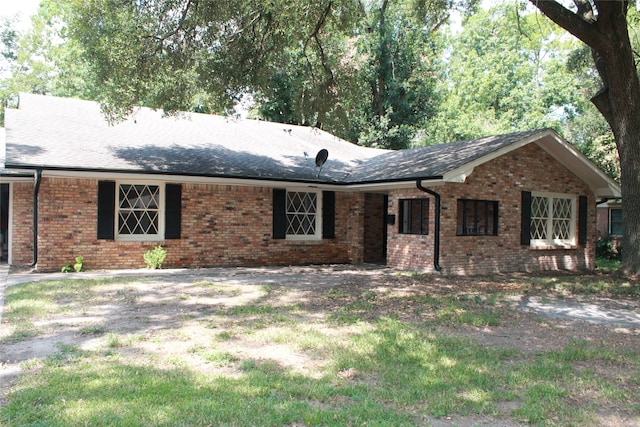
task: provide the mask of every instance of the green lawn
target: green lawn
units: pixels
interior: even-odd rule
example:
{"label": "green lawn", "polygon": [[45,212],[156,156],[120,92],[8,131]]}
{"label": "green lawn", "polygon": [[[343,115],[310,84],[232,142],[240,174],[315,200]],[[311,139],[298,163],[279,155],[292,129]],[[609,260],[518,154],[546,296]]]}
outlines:
{"label": "green lawn", "polygon": [[70,280],[25,284],[6,289],[6,330],[0,338],[0,351],[10,351],[45,339],[56,344],[55,352],[21,361],[22,374],[15,381],[0,412],[2,426],[194,426],[217,425],[240,426],[286,425],[293,426],[396,426],[429,425],[437,420],[474,426],[474,420],[503,425],[599,425],[603,411],[612,411],[640,425],[640,409],[636,392],[640,384],[640,361],[632,347],[593,340],[588,336],[570,336],[559,346],[532,350],[526,343],[514,346],[483,342],[474,338],[484,333],[493,336],[509,333],[514,322],[548,331],[538,335],[566,333],[550,320],[515,312],[513,301],[533,293],[568,296],[639,295],[639,285],[598,276],[547,276],[532,278],[452,279],[418,275],[397,276],[389,286],[348,286],[310,291],[275,285],[231,285],[203,280],[168,283],[148,279]]}

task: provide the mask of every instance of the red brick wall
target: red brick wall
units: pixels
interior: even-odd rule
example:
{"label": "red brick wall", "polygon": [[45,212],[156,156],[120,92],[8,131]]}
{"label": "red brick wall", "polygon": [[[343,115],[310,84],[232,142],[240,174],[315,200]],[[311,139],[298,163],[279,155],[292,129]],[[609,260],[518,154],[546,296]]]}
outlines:
{"label": "red brick wall", "polygon": [[[169,252],[164,267],[194,267],[248,265],[276,265],[363,262],[364,193],[336,193],[336,238],[319,241],[296,242],[272,239],[272,188],[193,184],[182,184],[182,239],[157,242],[125,242],[96,239],[97,217],[97,180],[50,178],[42,179],[39,196],[39,248],[38,269],[43,271],[58,270],[79,255],[83,256],[86,267],[94,269],[144,267],[143,252],[161,244]],[[13,243],[19,253],[28,252],[28,243],[22,241]],[[16,196],[15,202],[26,200],[30,210],[32,197]],[[22,256],[18,264],[26,262]]]}
{"label": "red brick wall", "polygon": [[[567,270],[593,269],[595,265],[595,252],[596,212],[594,195],[585,184],[535,144],[529,145],[477,167],[464,183],[456,184],[451,183],[430,187],[442,196],[440,264],[445,274],[485,274],[516,271]],[[521,191],[540,191],[588,196],[588,245],[569,249],[534,249],[520,244],[521,217]],[[430,234],[426,236],[398,234],[398,225],[388,226],[387,265],[403,269],[433,271],[433,219],[435,215],[435,203],[430,203]],[[499,223],[498,236],[456,236],[457,202],[459,198],[499,201]],[[392,192],[389,198],[389,212],[398,215],[398,199],[414,197],[432,197],[416,189]]]}
{"label": "red brick wall", "polygon": [[[160,243],[168,250],[165,267],[194,267],[248,265],[273,265],[337,263],[362,263],[382,250],[384,228],[374,225],[382,222],[384,207],[380,202],[382,195],[336,192],[336,238],[319,241],[296,242],[272,239],[272,188],[195,184],[182,184],[182,239],[159,242],[124,242],[96,239],[98,180],[50,178],[44,177],[40,189],[38,269],[45,271],[57,270],[81,254],[88,268],[144,268],[143,253]],[[595,258],[596,209],[593,195],[586,185],[534,144],[531,144],[476,168],[464,183],[439,185],[431,188],[442,195],[440,264],[445,274],[481,274],[499,272],[594,268]],[[521,191],[553,192],[588,196],[589,237],[586,248],[543,250],[520,245]],[[400,269],[433,271],[433,220],[435,216],[435,203],[430,202],[430,235],[399,235],[397,224],[387,225],[387,264]],[[456,236],[456,203],[459,198],[499,201],[499,236]],[[32,262],[32,183],[14,183],[13,188],[13,262],[19,266]],[[392,191],[389,196],[388,213],[398,215],[398,198],[432,197],[416,189]]]}
{"label": "red brick wall", "polygon": [[15,265],[25,265],[30,264],[33,260],[33,183],[23,182],[11,183],[13,195],[11,203],[13,211],[11,228],[12,238],[12,263]]}

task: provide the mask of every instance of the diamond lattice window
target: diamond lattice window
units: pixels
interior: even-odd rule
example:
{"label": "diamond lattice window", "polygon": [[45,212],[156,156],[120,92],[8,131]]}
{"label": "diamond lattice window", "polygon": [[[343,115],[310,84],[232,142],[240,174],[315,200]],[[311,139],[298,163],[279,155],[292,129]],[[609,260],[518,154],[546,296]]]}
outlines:
{"label": "diamond lattice window", "polygon": [[549,207],[548,198],[544,197],[532,197],[531,216],[531,239],[538,240],[547,240],[547,226],[549,219]]}
{"label": "diamond lattice window", "polygon": [[553,214],[554,212],[553,221],[553,239],[566,240],[570,239],[571,235],[572,209],[572,200],[563,198],[553,198]]}
{"label": "diamond lattice window", "polygon": [[140,236],[155,236],[159,234],[160,201],[160,187],[156,185],[142,185],[120,184],[119,188],[118,209],[118,234],[125,236],[129,235]]}
{"label": "diamond lattice window", "polygon": [[534,243],[555,244],[572,244],[575,237],[575,220],[574,199],[565,197],[541,196],[533,196],[531,204],[531,228],[530,233],[531,239]]}
{"label": "diamond lattice window", "polygon": [[318,209],[318,194],[314,192],[287,192],[287,230],[286,234],[290,236],[312,236],[316,235],[317,226],[316,221]]}

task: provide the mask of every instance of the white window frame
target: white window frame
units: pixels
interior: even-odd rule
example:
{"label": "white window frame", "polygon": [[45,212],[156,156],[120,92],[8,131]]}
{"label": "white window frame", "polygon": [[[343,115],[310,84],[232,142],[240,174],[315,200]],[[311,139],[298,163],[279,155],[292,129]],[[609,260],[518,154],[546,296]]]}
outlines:
{"label": "white window frame", "polygon": [[[286,240],[296,241],[321,240],[322,238],[322,191],[305,188],[299,189],[287,189],[285,203],[286,225],[287,229],[286,236]],[[316,195],[315,226],[314,230],[315,230],[314,234],[289,234],[290,218],[289,216],[295,214],[295,212],[289,212],[289,193],[312,193]]]}
{"label": "white window frame", "polygon": [[[577,196],[569,194],[559,193],[536,192],[532,192],[532,206],[534,198],[547,198],[548,207],[551,211],[546,221],[546,239],[535,239],[531,236],[530,245],[533,247],[549,247],[570,248],[576,246],[576,233],[577,213],[576,204]],[[555,216],[553,210],[554,206],[553,199],[566,199],[570,200],[571,206],[569,230],[569,239],[553,239],[553,228]],[[532,209],[531,221],[534,221]],[[531,228],[533,234],[533,225]]]}
{"label": "white window frame", "polygon": [[[122,241],[130,241],[134,242],[147,241],[154,242],[164,240],[165,206],[165,183],[161,183],[154,181],[136,181],[125,180],[121,181],[116,181],[115,210],[114,234],[115,240]],[[148,186],[155,186],[159,188],[158,213],[158,234],[120,234],[120,189],[122,185],[128,185],[137,186],[141,185]]]}

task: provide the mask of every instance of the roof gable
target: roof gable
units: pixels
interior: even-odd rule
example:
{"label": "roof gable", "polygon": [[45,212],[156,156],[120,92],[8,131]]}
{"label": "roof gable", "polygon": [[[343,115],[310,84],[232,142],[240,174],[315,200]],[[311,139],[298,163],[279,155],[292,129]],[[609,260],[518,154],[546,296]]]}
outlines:
{"label": "roof gable", "polygon": [[390,181],[422,179],[426,180],[441,179],[459,169],[466,169],[468,165],[478,161],[482,162],[491,155],[522,140],[538,133],[540,131],[528,131],[504,135],[488,137],[412,149],[394,151],[365,161],[362,168],[354,172],[348,179],[358,182],[375,181]]}

